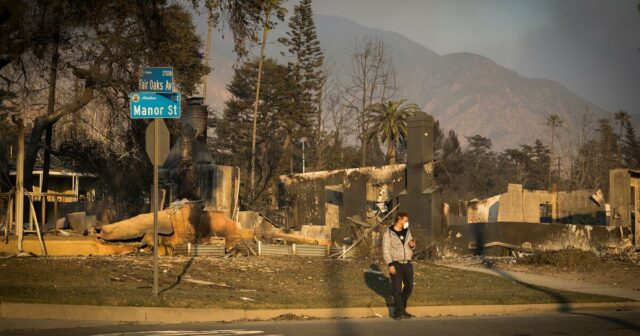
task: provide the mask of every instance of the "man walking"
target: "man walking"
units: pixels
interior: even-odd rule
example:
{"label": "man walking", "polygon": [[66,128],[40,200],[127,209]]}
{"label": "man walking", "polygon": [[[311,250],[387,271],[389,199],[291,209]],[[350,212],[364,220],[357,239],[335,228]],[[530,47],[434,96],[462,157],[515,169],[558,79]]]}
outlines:
{"label": "man walking", "polygon": [[409,228],[408,214],[400,211],[396,216],[395,223],[382,233],[382,248],[384,261],[388,264],[392,287],[395,308],[393,317],[396,321],[405,318],[410,318],[414,316],[406,311],[407,303],[409,297],[412,291],[414,273],[411,261],[416,243],[412,238]]}

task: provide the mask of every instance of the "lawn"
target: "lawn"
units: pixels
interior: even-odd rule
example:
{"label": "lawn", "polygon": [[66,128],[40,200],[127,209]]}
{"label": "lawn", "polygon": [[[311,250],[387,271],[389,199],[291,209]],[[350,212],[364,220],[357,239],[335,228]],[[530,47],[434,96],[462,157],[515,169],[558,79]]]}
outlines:
{"label": "lawn", "polygon": [[[352,307],[385,306],[390,290],[387,274],[375,271],[387,268],[379,260],[345,260],[325,259],[236,257],[220,259],[214,258],[160,257],[160,298],[152,298],[152,258],[148,256],[108,257],[0,258],[0,300],[11,302],[101,305],[253,309],[289,308]],[[528,303],[589,302],[604,302],[623,301],[618,298],[559,291],[520,284],[490,275],[452,269],[423,262],[414,262],[415,286],[409,305],[519,304]]]}

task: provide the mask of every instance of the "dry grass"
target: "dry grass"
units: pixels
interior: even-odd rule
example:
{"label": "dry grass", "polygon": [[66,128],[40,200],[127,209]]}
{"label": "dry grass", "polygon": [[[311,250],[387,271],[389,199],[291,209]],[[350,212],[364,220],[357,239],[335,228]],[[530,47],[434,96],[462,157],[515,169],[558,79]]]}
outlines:
{"label": "dry grass", "polygon": [[[156,306],[203,308],[233,308],[254,309],[385,306],[385,298],[391,294],[387,275],[366,271],[372,268],[387,268],[378,260],[345,260],[323,259],[238,257],[229,259],[207,258],[163,257],[160,261],[160,299],[152,298],[152,258],[147,256],[124,256],[120,257],[27,258],[0,259],[0,301],[16,302],[103,305]],[[446,268],[418,261],[414,264],[415,274],[415,288],[409,305],[511,304],[534,303],[620,301],[615,298],[558,291],[523,285],[489,275]],[[184,279],[200,280],[195,283]]]}

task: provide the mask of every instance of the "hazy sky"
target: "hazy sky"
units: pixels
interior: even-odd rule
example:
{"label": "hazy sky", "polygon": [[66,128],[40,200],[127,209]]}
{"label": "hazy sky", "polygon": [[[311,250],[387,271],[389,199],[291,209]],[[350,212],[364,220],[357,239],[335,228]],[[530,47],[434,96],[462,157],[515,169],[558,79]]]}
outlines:
{"label": "hazy sky", "polygon": [[640,15],[637,10],[638,0],[413,0],[314,0],[313,5],[315,13],[342,16],[368,27],[398,32],[440,54],[463,51],[476,53],[487,57],[502,65],[528,77],[553,79],[559,81],[573,91],[612,112],[622,109],[640,115]]}

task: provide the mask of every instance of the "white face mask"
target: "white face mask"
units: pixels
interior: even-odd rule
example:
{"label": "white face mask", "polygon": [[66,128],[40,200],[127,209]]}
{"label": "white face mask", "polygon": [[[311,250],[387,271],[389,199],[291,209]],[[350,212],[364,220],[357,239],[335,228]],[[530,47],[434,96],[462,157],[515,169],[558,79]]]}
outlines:
{"label": "white face mask", "polygon": [[404,229],[408,229],[409,227],[409,221],[408,221],[404,223],[403,227]]}

